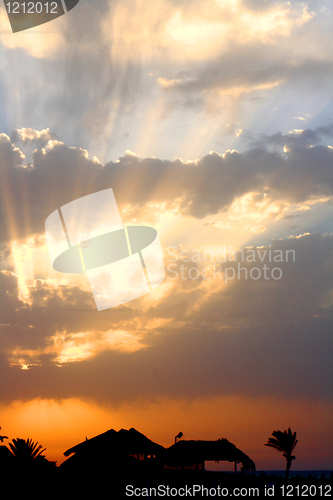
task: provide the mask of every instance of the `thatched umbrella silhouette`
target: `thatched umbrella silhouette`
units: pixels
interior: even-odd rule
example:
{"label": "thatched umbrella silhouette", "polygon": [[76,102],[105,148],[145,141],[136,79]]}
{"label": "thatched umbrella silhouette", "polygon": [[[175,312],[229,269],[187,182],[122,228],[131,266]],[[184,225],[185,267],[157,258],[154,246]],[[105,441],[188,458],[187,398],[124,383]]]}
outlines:
{"label": "thatched umbrella silhouette", "polygon": [[177,442],[167,449],[164,456],[166,465],[171,467],[182,468],[194,466],[197,468],[202,467],[203,469],[205,461],[226,461],[235,463],[235,472],[236,470],[236,464],[241,463],[244,471],[246,470],[255,471],[255,464],[250,458],[233,444],[226,439],[220,439],[215,441],[189,440],[190,441],[182,440]]}

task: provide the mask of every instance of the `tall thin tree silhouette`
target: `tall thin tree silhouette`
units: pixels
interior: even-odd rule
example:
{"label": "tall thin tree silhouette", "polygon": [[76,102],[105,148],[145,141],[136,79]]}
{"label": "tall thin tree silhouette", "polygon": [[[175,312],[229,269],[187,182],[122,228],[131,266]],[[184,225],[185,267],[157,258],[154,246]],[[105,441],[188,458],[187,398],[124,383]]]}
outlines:
{"label": "tall thin tree silhouette", "polygon": [[27,464],[31,462],[39,456],[44,457],[42,454],[46,449],[42,449],[42,445],[35,443],[30,439],[25,440],[18,438],[12,440],[12,443],[8,443],[12,453],[21,464]]}
{"label": "tall thin tree silhouette", "polygon": [[265,445],[266,446],[274,448],[279,451],[283,453],[283,455],[286,459],[286,473],[285,477],[288,478],[291,465],[292,461],[296,459],[296,458],[292,453],[295,448],[298,441],[296,438],[296,432],[292,433],[291,429],[289,427],[287,431],[273,431],[272,434],[273,437],[270,437]]}

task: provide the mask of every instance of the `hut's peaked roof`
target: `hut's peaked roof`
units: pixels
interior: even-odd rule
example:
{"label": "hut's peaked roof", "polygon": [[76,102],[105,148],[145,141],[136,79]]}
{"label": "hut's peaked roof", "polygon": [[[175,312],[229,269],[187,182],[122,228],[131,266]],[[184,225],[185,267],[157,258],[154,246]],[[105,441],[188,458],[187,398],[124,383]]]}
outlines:
{"label": "hut's peaked roof", "polygon": [[233,444],[226,439],[221,439],[214,441],[188,440],[181,440],[176,443],[167,449],[165,455],[166,465],[178,465],[189,466],[197,462],[212,461],[225,461],[234,462],[236,461],[242,464],[246,470],[255,470],[255,465],[253,461]]}
{"label": "hut's peaked roof", "polygon": [[64,456],[69,456],[74,453],[77,454],[85,454],[98,453],[107,450],[111,450],[116,453],[134,454],[139,453],[148,455],[157,453],[164,450],[164,447],[157,444],[152,441],[135,429],[132,428],[128,430],[122,429],[118,431],[111,429],[91,439],[87,439],[64,452]]}

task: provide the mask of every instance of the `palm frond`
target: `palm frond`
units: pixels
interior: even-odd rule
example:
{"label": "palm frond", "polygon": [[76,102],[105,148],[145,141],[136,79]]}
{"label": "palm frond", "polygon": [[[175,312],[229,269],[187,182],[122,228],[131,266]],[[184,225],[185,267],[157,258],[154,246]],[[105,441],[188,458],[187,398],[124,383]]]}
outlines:
{"label": "palm frond", "polygon": [[44,456],[42,454],[46,449],[42,449],[42,445],[35,443],[30,439],[25,440],[20,438],[11,440],[13,442],[8,444],[12,453],[20,462],[26,462],[31,461],[40,456]]}
{"label": "palm frond", "polygon": [[288,455],[292,455],[291,454],[294,449],[298,441],[296,438],[296,432],[292,433],[291,429],[289,427],[287,431],[273,431],[272,434],[273,438],[269,438],[268,441],[265,445],[275,448],[279,451],[284,452]]}
{"label": "palm frond", "polygon": [[292,462],[296,457],[292,453],[295,448],[298,441],[296,438],[296,432],[293,433],[289,427],[288,430],[282,431],[279,430],[271,432],[273,437],[270,437],[265,445],[266,446],[274,448],[283,454],[283,456],[286,460],[287,465],[286,468],[286,477],[288,477],[290,467]]}

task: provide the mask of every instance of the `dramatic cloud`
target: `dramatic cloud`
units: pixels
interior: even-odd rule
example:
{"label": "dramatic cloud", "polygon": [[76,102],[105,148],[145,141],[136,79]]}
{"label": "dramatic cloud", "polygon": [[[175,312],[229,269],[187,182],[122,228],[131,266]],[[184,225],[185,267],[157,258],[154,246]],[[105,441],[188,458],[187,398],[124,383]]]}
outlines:
{"label": "dramatic cloud", "polygon": [[166,255],[167,279],[162,300],[139,299],[129,304],[98,314],[94,309],[90,292],[76,285],[58,285],[38,280],[29,288],[29,297],[20,299],[16,276],[9,272],[1,272],[1,288],[3,295],[2,332],[2,378],[7,381],[2,388],[1,400],[6,401],[43,397],[61,399],[79,397],[109,404],[140,398],[151,399],[159,396],[192,398],[236,394],[250,396],[269,395],[305,398],[319,397],[328,398],[331,392],[331,326],[333,310],[332,295],[332,236],[305,235],[281,241],[277,240],[264,248],[245,248],[230,260],[228,255],[212,254],[209,262],[196,252],[183,254],[174,250]]}
{"label": "dramatic cloud", "polygon": [[[25,129],[15,132],[12,137],[24,142],[33,143],[38,147],[33,153],[33,163],[24,166],[24,154],[14,145],[6,135],[2,134],[0,145],[1,181],[3,188],[1,219],[2,238],[6,240],[44,233],[44,224],[48,215],[61,206],[77,198],[109,187],[113,188],[118,203],[124,207],[131,205],[131,210],[155,203],[164,203],[167,207],[179,210],[181,214],[199,218],[227,210],[235,200],[252,192],[261,194],[256,201],[260,203],[265,195],[265,203],[274,201],[290,203],[300,203],[315,197],[330,197],[333,193],[333,147],[317,144],[321,133],[331,133],[331,127],[313,130],[295,131],[288,134],[279,134],[269,137],[263,137],[262,145],[256,145],[244,152],[228,151],[222,155],[213,152],[199,160],[184,163],[179,159],[168,161],[155,158],[139,158],[130,152],[117,161],[101,165],[97,159],[90,160],[87,151],[77,148],[69,148],[55,139],[50,139],[53,135],[48,131],[37,132]],[[264,144],[284,145],[284,152],[269,151]]]}
{"label": "dramatic cloud", "polygon": [[[332,58],[329,17],[325,2],[318,5],[301,2],[228,1],[218,2],[213,0],[176,2],[167,0],[159,0],[152,5],[140,0],[127,2],[100,0],[81,3],[73,12],[53,22],[53,35],[38,28],[34,37],[3,35],[2,95],[11,111],[9,115],[4,114],[1,128],[8,134],[15,128],[33,126],[39,129],[49,126],[64,141],[78,146],[91,147],[104,163],[108,151],[116,150],[118,155],[127,148],[137,144],[143,149],[146,141],[156,144],[152,137],[152,129],[159,127],[159,135],[171,137],[182,122],[191,123],[194,116],[211,117],[217,114],[224,117],[212,126],[218,129],[222,124],[241,122],[249,129],[248,116],[253,112],[252,101],[245,102],[246,96],[264,101],[278,90],[284,104],[288,104],[291,95],[297,100],[301,90],[307,97],[309,114],[317,107],[319,87],[328,100],[331,94]],[[174,158],[177,142],[173,136],[164,157]],[[6,15],[2,4],[2,32],[8,30]],[[14,76],[10,69],[14,60],[16,70]],[[186,111],[181,119],[177,110]],[[294,111],[301,117],[302,108]],[[140,138],[144,126],[145,139]]]}
{"label": "dramatic cloud", "polygon": [[[332,8],[329,0],[284,1],[274,0],[93,0],[80,2],[74,10],[45,26],[17,34],[11,32],[3,1],[0,5],[0,101],[0,186],[0,398],[7,420],[11,418],[10,406],[37,408],[32,399],[50,405],[50,434],[54,435],[53,422],[60,421],[55,399],[77,408],[71,424],[76,426],[84,399],[95,416],[89,428],[93,436],[100,423],[95,405],[106,406],[126,405],[131,408],[129,420],[139,408],[149,436],[154,415],[165,413],[171,427],[179,421],[176,406],[189,402],[199,408],[203,419],[191,418],[195,436],[200,437],[200,428],[210,429],[212,412],[215,416],[214,432],[222,424],[247,434],[241,415],[251,407],[253,428],[263,442],[262,428],[284,425],[315,432],[307,454],[316,457],[316,446],[326,440],[326,430],[317,429],[306,409],[312,405],[318,421],[328,422],[328,401],[332,394],[333,242]],[[52,212],[71,201],[112,187],[123,223],[153,225],[158,232],[165,257],[166,280],[151,293],[123,305],[97,313],[87,274],[65,274],[53,270],[45,237],[45,220]],[[156,418],[157,440],[161,437],[162,418]],[[75,443],[66,442],[60,430],[64,450]],[[159,412],[149,413],[155,402]],[[322,464],[328,453],[321,451]]]}
{"label": "dramatic cloud", "polygon": [[267,146],[273,146],[281,148],[290,149],[305,148],[314,146],[322,142],[323,139],[327,139],[332,140],[333,134],[333,124],[325,126],[320,126],[313,130],[309,129],[294,129],[285,134],[279,132],[275,134],[268,136],[264,134],[260,135],[259,139],[254,139],[248,131],[244,132],[245,138],[248,140],[252,140],[254,145],[258,147]]}

